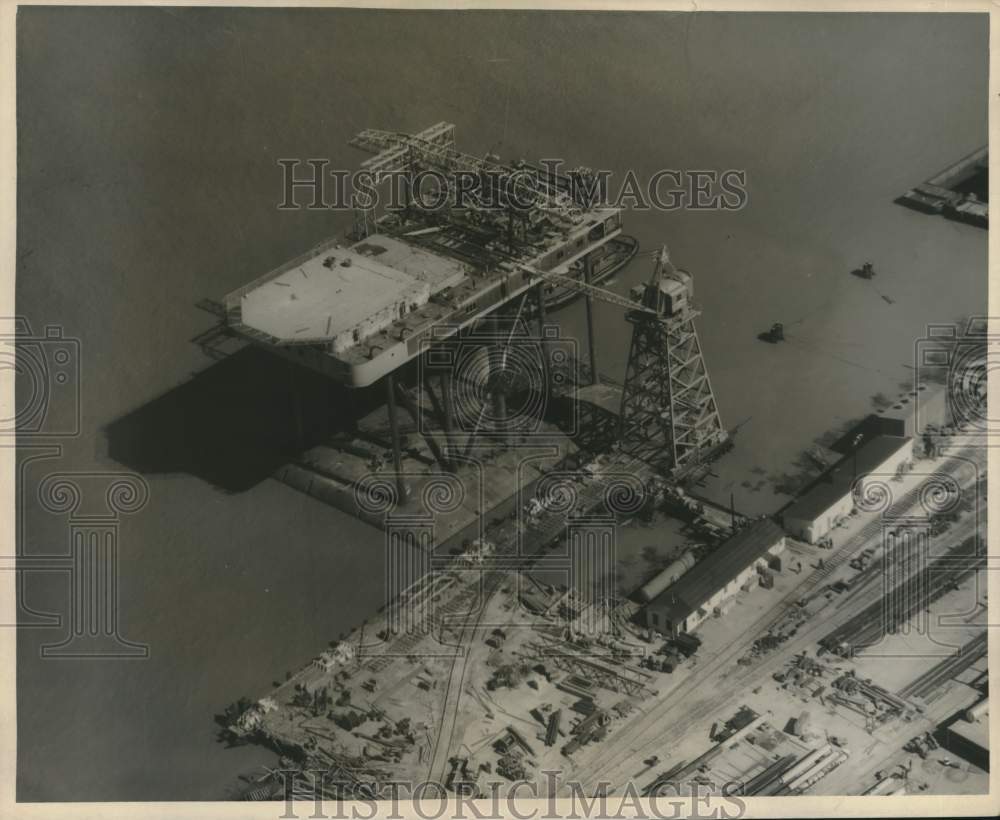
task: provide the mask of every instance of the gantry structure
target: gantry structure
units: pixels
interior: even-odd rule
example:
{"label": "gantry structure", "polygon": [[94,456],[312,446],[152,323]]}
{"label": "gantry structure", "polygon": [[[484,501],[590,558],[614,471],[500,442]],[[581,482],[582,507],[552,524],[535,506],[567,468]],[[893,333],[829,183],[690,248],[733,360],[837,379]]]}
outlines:
{"label": "gantry structure", "polygon": [[643,460],[678,480],[724,444],[729,436],[722,424],[694,321],[700,313],[693,300],[693,280],[690,274],[673,266],[665,245],[658,255],[650,281],[633,289],[633,295],[645,309],[628,311],[626,318],[634,326],[622,395],[619,438],[621,449]]}

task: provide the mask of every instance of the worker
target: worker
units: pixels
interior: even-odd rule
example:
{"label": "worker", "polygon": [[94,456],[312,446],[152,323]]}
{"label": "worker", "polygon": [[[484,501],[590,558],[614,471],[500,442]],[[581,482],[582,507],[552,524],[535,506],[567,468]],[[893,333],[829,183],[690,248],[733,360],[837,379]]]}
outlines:
{"label": "worker", "polygon": [[862,267],[862,273],[864,277],[869,279],[873,278],[875,274],[872,262],[865,262]]}

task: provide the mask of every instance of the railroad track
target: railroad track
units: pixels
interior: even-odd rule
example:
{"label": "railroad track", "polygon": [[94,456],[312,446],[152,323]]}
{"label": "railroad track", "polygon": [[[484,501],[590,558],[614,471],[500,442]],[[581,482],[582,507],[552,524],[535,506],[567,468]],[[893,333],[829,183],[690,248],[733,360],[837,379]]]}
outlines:
{"label": "railroad track", "polygon": [[[441,730],[437,733],[428,768],[428,779],[434,780],[436,774],[442,773],[437,782],[443,782],[443,772],[448,756],[454,748],[458,713],[465,679],[468,649],[478,630],[486,608],[486,604],[502,581],[510,576],[510,569],[490,571],[484,578],[481,586],[475,583],[464,585],[462,595],[476,595],[481,588],[481,603],[474,616],[464,623],[457,640],[451,644],[456,650],[445,691]],[[496,546],[496,555],[511,555],[516,553],[518,544],[522,543],[526,557],[533,556],[541,551],[565,530],[567,522],[566,515],[549,513],[520,540],[516,522],[504,521],[490,534],[490,539]],[[608,469],[616,469],[637,478],[644,484],[654,474],[648,465],[633,457],[621,457],[608,465]],[[577,507],[588,512],[604,499],[607,486],[601,479],[586,484],[580,493]],[[459,599],[456,595],[445,608],[457,612]]]}
{"label": "railroad track", "polygon": [[[594,782],[599,775],[620,771],[631,756],[644,754],[668,742],[670,737],[682,735],[717,712],[720,703],[737,695],[752,680],[764,677],[784,664],[790,655],[814,642],[830,624],[830,617],[818,623],[799,627],[793,640],[788,643],[783,651],[761,664],[738,670],[728,681],[728,685],[713,687],[711,692],[687,708],[680,719],[668,724],[670,729],[665,731],[666,719],[673,710],[705,690],[704,679],[717,673],[745,652],[748,638],[785,618],[786,609],[802,598],[802,590],[815,588],[830,574],[825,567],[817,570],[784,597],[778,605],[782,610],[780,615],[766,614],[742,631],[727,649],[715,656],[679,687],[668,693],[663,701],[619,728],[605,744],[598,761],[572,771],[567,775],[579,783]],[[869,522],[848,542],[840,548],[832,560],[838,568],[863,547],[884,526],[881,518]],[[891,506],[885,515],[900,516],[918,502],[922,482]],[[837,602],[838,614],[843,615],[848,604],[855,606],[862,600],[872,596],[874,590],[870,577],[864,587]],[[962,458],[952,457],[936,472],[946,472],[962,463]],[[622,750],[614,749],[616,739],[618,746],[625,743],[630,744]],[[617,781],[604,775],[603,780]]]}
{"label": "railroad track", "polygon": [[945,683],[959,675],[987,654],[988,634],[983,631],[964,645],[957,653],[943,660],[930,670],[897,692],[899,697],[906,699],[919,698],[924,699]]}
{"label": "railroad track", "polygon": [[891,631],[946,594],[985,563],[985,556],[977,554],[977,538],[974,533],[948,554],[915,573],[906,577],[901,583],[889,590],[881,600],[875,602],[844,624],[828,633],[819,643],[827,649],[842,655],[877,643],[886,632]]}
{"label": "railroad track", "polygon": [[[866,544],[875,539],[884,527],[886,519],[901,518],[919,502],[923,483],[909,491],[889,508],[882,516],[865,523],[855,536],[834,555],[824,561],[824,566],[814,571],[799,589],[810,589],[802,599],[808,600],[824,592],[816,587],[844,566]],[[880,558],[873,561],[853,578],[850,588],[843,596],[842,601],[851,603],[877,578],[881,578],[884,564],[884,559]],[[944,463],[937,472],[941,473],[964,462],[964,458],[954,457]],[[979,487],[977,491],[983,497],[985,488]],[[783,614],[775,618],[775,624],[782,620]]]}
{"label": "railroad track", "polygon": [[[742,639],[754,628],[744,631],[733,649],[719,654],[711,662],[711,668],[703,667],[679,688],[668,693],[666,700],[635,720],[632,726],[619,727],[615,736],[634,742],[637,738],[639,744],[611,756],[606,748],[597,765],[578,773],[572,773],[572,779],[578,782],[592,782],[600,775],[602,780],[618,781],[606,774],[621,771],[631,757],[645,754],[670,742],[670,738],[686,734],[699,724],[718,714],[720,703],[734,698],[755,680],[763,679],[786,664],[789,657],[814,642],[827,626],[827,621],[799,628],[794,639],[788,642],[784,652],[777,653],[756,666],[738,667],[733,675],[706,693],[704,678],[720,671],[726,665],[734,661],[746,649]],[[668,722],[671,711],[684,706],[683,716]],[[702,697],[689,706],[690,698],[700,693]]]}
{"label": "railroad track", "polygon": [[[614,754],[605,746],[597,764],[571,772],[572,779],[581,783],[592,782],[598,775],[619,770],[633,755],[640,755],[666,742],[663,725],[671,710],[688,702],[693,694],[704,693],[704,679],[721,671],[725,667],[733,663],[745,652],[750,637],[764,630],[773,620],[772,613],[765,613],[748,627],[730,644],[730,648],[715,655],[678,687],[670,691],[661,702],[645,713],[641,712],[627,724],[617,729],[610,741],[620,738],[627,739],[622,741],[637,744]],[[719,696],[724,695],[726,699],[744,689],[746,681],[763,673],[762,667],[752,667],[730,679],[727,686],[719,686],[686,709],[683,717],[670,724],[669,736],[685,735],[695,724],[717,713]],[[820,631],[815,625],[811,630],[798,629],[796,643],[806,644],[811,633]],[[779,604],[791,605],[799,596],[800,586],[788,592]],[[786,660],[785,655],[777,655],[782,666]],[[804,583],[814,583],[811,576]],[[764,666],[779,666],[773,662]]]}
{"label": "railroad track", "polygon": [[[516,521],[505,520],[485,533],[494,545],[496,557],[508,557],[517,555],[520,542],[526,560],[540,552],[563,532],[567,523],[565,514],[546,513],[521,538]],[[409,632],[395,639],[379,654],[364,665],[367,671],[376,673],[386,670],[394,661],[417,651],[422,643],[430,638],[436,628],[439,632],[444,626],[439,619],[440,614],[456,614],[461,606],[477,595],[483,587],[478,581],[459,585],[446,593],[447,601],[435,606],[435,624],[425,632]],[[644,483],[654,474],[650,467],[636,458],[622,455],[608,464],[606,470],[631,476]],[[580,491],[578,504],[581,508],[589,510],[602,501],[608,485],[598,478],[585,485]]]}

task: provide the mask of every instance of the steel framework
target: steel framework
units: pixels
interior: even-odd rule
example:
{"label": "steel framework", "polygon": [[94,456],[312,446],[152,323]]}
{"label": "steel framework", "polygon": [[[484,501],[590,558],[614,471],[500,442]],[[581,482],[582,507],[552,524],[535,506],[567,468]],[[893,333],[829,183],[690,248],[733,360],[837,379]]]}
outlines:
{"label": "steel framework", "polygon": [[[453,124],[441,122],[415,135],[372,129],[361,131],[350,141],[349,145],[376,154],[360,164],[376,184],[393,174],[412,174],[420,169],[434,169],[480,175],[509,196],[516,196],[519,204],[513,213],[520,211],[518,218],[533,223],[544,222],[561,229],[577,224],[581,218],[581,209],[570,195],[538,174],[458,151],[455,147]],[[569,275],[568,266],[544,271],[514,259],[509,260],[526,273],[587,295],[588,327],[592,324],[592,297],[631,310],[648,310],[642,305],[591,283],[592,261],[589,256],[584,258],[584,281]],[[377,228],[373,202],[362,202],[357,196],[354,201],[355,219],[354,238],[364,238]],[[448,227],[440,225],[413,233],[431,232],[446,234]],[[471,198],[463,207],[467,210],[478,210]],[[591,336],[590,353],[592,367],[596,356]],[[484,212],[496,214],[496,208],[487,205]]]}
{"label": "steel framework", "polygon": [[674,268],[664,246],[643,296],[646,311],[631,310],[626,317],[634,325],[622,396],[619,438],[623,450],[676,477],[700,463],[709,452],[727,440],[727,433],[722,424],[696,330],[695,319],[700,313],[689,300],[691,276]]}
{"label": "steel framework", "polygon": [[552,664],[563,671],[580,676],[598,686],[616,692],[623,692],[632,696],[645,696],[651,693],[651,675],[620,662],[612,665],[593,657],[589,658],[579,654],[564,651],[560,652],[551,645],[540,646],[536,645],[537,657]]}

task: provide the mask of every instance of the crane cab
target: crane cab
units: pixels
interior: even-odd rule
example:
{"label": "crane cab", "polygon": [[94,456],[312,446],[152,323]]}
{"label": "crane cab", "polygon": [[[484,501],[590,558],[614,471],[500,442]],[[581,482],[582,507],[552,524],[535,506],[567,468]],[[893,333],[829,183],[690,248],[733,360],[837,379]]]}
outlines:
{"label": "crane cab", "polygon": [[667,317],[683,314],[692,307],[693,293],[693,278],[689,273],[675,268],[664,253],[654,275],[649,282],[634,286],[629,293],[634,301],[640,302],[643,306],[655,310],[660,316]]}

